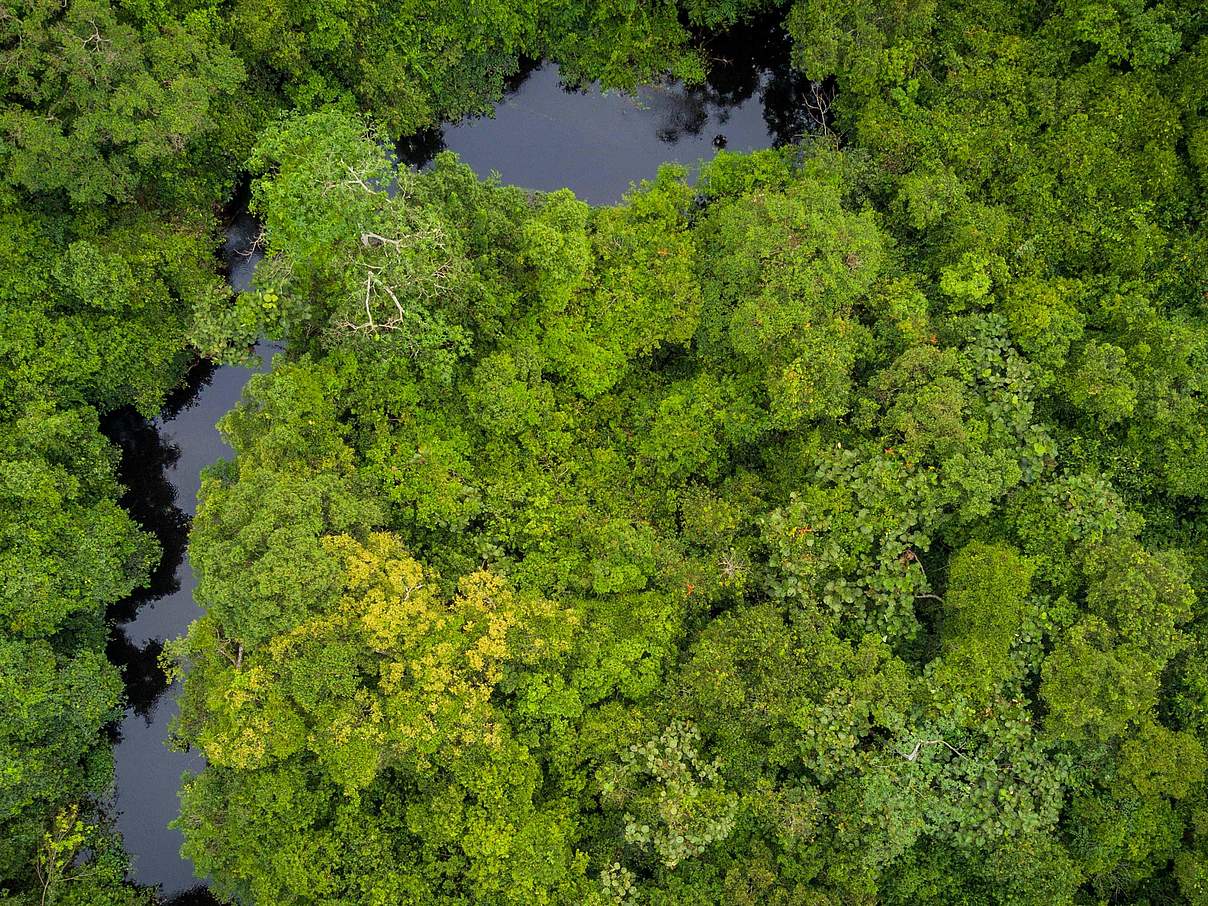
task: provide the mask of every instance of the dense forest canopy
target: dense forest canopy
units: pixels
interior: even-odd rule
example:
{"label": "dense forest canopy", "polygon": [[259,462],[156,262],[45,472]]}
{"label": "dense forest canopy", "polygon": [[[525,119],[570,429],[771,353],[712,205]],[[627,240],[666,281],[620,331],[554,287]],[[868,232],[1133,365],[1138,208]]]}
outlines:
{"label": "dense forest canopy", "polygon": [[[154,894],[122,884],[126,860],[95,804],[113,771],[104,727],[121,711],[121,678],[105,657],[105,610],[148,579],[157,545],[117,504],[116,453],[98,431],[100,415],[128,405],[152,415],[197,355],[238,361],[259,337],[285,340],[288,351],[221,423],[238,456],[207,471],[190,548],[207,614],[168,653],[185,680],[177,736],[208,760],[181,794],[185,852],[220,894],[242,903],[1009,904],[1208,903],[1208,525],[1208,235],[1208,10],[1197,0],[859,0],[514,3],[38,0],[0,6],[0,582],[0,903],[145,904]],[[669,165],[614,206],[590,208],[567,190],[540,194],[481,180],[449,154],[424,173],[396,168],[389,145],[439,121],[489,109],[523,58],[552,57],[569,77],[626,89],[667,74],[700,79],[710,65],[709,35],[757,14],[783,20],[805,76],[836,79],[835,119],[788,148],[715,158],[697,178]],[[219,209],[244,174],[268,245],[252,291],[232,297],[216,269]]]}

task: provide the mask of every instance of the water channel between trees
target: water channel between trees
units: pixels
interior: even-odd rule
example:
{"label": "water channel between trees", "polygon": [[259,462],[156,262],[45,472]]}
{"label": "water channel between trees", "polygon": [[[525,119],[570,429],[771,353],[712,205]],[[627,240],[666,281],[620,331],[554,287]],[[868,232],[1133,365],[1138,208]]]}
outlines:
{"label": "water channel between trees", "polygon": [[[711,157],[719,146],[743,152],[793,140],[802,132],[807,118],[806,86],[789,72],[785,40],[772,30],[748,29],[709,49],[715,63],[709,83],[689,88],[675,83],[643,89],[636,99],[613,93],[563,88],[555,65],[531,65],[518,74],[492,118],[474,118],[418,137],[401,150],[404,161],[421,167],[444,147],[456,152],[482,176],[497,170],[503,181],[539,191],[567,187],[592,204],[616,203],[633,181],[653,176],[662,161],[692,164]],[[195,510],[202,468],[232,454],[214,426],[217,419],[236,404],[253,369],[201,364],[159,417],[149,421],[127,411],[108,416],[106,433],[123,448],[122,480],[129,490],[123,502],[141,524],[159,537],[165,556],[149,587],[116,607],[109,655],[123,669],[129,705],[116,731],[114,808],[118,828],[133,859],[132,880],[160,887],[166,899],[178,906],[214,902],[180,854],[181,834],[166,826],[176,816],[181,775],[202,768],[200,754],[166,749],[170,723],[177,710],[175,686],[168,686],[157,662],[164,641],[181,635],[202,612],[193,599],[194,580],[186,550],[188,524]],[[252,244],[259,227],[244,213],[230,223],[224,253],[234,290],[247,289],[259,256]],[[261,346],[264,370],[274,350]]]}

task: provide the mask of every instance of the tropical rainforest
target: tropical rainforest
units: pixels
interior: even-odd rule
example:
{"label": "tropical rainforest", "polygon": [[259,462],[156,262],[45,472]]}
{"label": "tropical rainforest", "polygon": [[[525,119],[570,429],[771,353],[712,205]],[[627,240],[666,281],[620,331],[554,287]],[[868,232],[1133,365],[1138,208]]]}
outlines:
{"label": "tropical rainforest", "polygon": [[[128,861],[104,811],[123,682],[106,655],[106,608],[145,584],[161,553],[119,502],[118,451],[99,430],[102,416],[128,405],[153,416],[198,357],[241,362],[259,338],[286,348],[220,424],[237,455],[208,469],[189,547],[206,615],[164,652],[167,670],[184,679],[175,739],[207,760],[181,791],[183,850],[219,897],[239,904],[1208,904],[1208,8],[1199,0],[493,0],[479,3],[383,0],[18,0],[0,3],[0,896],[2,904],[152,904],[157,894],[125,882]],[[720,153],[697,173],[669,165],[610,207],[481,179],[449,153],[421,172],[398,166],[393,144],[440,122],[489,111],[524,59],[555,59],[567,79],[627,90],[667,77],[703,79],[709,36],[758,15],[784,23],[796,69],[834,93],[831,111],[797,142],[751,154]],[[225,201],[247,184],[266,252],[250,292],[231,294],[216,256]]]}

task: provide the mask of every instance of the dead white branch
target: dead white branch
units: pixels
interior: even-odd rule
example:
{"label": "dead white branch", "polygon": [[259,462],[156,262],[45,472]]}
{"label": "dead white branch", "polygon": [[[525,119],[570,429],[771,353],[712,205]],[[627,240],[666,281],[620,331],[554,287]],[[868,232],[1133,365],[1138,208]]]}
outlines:
{"label": "dead white branch", "polygon": [[909,754],[900,752],[897,753],[911,763],[917,760],[924,746],[943,745],[960,757],[967,757],[964,753],[942,739],[934,739],[932,740],[921,740],[917,742],[914,748]]}

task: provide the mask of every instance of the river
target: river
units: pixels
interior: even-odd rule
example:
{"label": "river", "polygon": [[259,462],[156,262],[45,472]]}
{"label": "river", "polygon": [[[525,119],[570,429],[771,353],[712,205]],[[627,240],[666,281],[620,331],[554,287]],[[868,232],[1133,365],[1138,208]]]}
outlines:
{"label": "river", "polygon": [[[421,135],[399,150],[406,163],[421,167],[444,147],[456,152],[482,176],[498,171],[502,181],[541,191],[567,186],[593,205],[617,202],[633,181],[653,176],[662,161],[693,164],[712,156],[719,147],[741,151],[767,147],[799,137],[806,124],[805,85],[788,70],[786,41],[776,28],[752,27],[735,31],[707,48],[715,63],[709,83],[691,88],[674,83],[643,89],[636,99],[592,87],[575,91],[561,86],[556,65],[529,65],[515,77],[493,117],[474,118]],[[123,668],[129,706],[116,731],[114,809],[117,827],[132,858],[132,881],[160,889],[166,901],[181,906],[214,902],[179,852],[182,837],[166,826],[176,816],[181,775],[202,768],[199,754],[166,749],[169,725],[177,710],[175,687],[168,686],[157,662],[164,640],[182,635],[201,611],[193,600],[194,581],[186,550],[187,528],[194,512],[202,468],[232,453],[213,426],[238,401],[252,369],[200,364],[157,419],[147,421],[128,411],[108,416],[105,431],[123,450],[121,479],[129,490],[122,502],[142,525],[159,536],[165,555],[150,587],[114,608],[109,656]],[[258,256],[252,247],[257,225],[244,213],[229,226],[224,255],[235,291],[248,287]],[[268,367],[272,349],[262,349],[262,368]]]}

